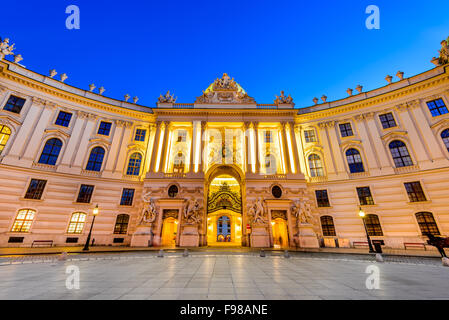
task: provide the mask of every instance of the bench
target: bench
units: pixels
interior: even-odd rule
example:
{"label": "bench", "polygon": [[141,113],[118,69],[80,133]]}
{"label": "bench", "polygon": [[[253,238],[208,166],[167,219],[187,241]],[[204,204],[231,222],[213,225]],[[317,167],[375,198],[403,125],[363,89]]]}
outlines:
{"label": "bench", "polygon": [[354,248],[359,247],[368,247],[368,242],[353,242],[353,246]]}
{"label": "bench", "polygon": [[423,243],[404,243],[404,247],[406,251],[409,248],[418,249],[422,249],[426,250],[426,245]]}
{"label": "bench", "polygon": [[34,240],[31,247],[38,247],[47,246],[52,247],[53,245],[53,240]]}

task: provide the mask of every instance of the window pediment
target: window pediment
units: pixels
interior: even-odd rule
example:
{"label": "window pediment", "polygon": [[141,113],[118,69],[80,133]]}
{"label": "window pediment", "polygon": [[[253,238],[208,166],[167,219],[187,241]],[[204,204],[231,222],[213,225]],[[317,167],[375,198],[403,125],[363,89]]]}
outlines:
{"label": "window pediment", "polygon": [[4,124],[5,125],[13,126],[14,127],[22,124],[23,123],[16,118],[9,115],[0,115],[0,123]]}
{"label": "window pediment", "polygon": [[92,144],[105,145],[109,146],[110,144],[111,146],[111,142],[106,139],[102,138],[92,138],[88,141]]}
{"label": "window pediment", "polygon": [[407,136],[408,132],[407,131],[399,130],[395,130],[390,132],[389,132],[382,136],[381,137],[382,140],[385,141],[389,140],[394,137],[402,137]]}
{"label": "window pediment", "polygon": [[70,136],[70,134],[64,131],[59,129],[55,129],[51,128],[52,129],[46,129],[45,132],[47,134],[52,134],[56,136],[59,136],[65,138],[69,138]]}

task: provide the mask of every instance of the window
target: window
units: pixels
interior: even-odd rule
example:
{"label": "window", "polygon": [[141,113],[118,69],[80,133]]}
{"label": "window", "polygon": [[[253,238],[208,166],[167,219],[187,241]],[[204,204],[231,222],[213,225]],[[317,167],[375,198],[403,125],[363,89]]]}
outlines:
{"label": "window", "polygon": [[367,231],[370,237],[371,236],[383,236],[383,234],[381,226],[379,219],[377,215],[369,214],[364,218],[364,219]]}
{"label": "window", "polygon": [[178,142],[186,142],[186,136],[187,132],[184,130],[180,130],[179,132],[178,130],[177,141]]}
{"label": "window", "polygon": [[24,99],[11,95],[8,100],[6,104],[3,109],[14,113],[20,114],[21,111],[25,102],[25,99]]}
{"label": "window", "polygon": [[69,224],[67,232],[69,234],[81,234],[83,230],[86,219],[87,214],[80,212],[76,212],[72,214]]}
{"label": "window", "polygon": [[395,127],[397,126],[396,122],[392,113],[385,113],[387,114],[383,114],[379,115],[380,120],[384,130],[390,128]]}
{"label": "window", "polygon": [[314,154],[312,154],[308,157],[310,172],[311,177],[319,177],[324,176],[323,166],[322,163],[321,159],[318,155]]}
{"label": "window", "polygon": [[185,165],[185,158],[182,152],[180,150],[174,160],[173,172],[176,173],[184,173]]}
{"label": "window", "polygon": [[334,219],[330,216],[322,216],[320,219],[321,221],[323,236],[328,237],[334,237],[336,236],[336,232],[333,220]]}
{"label": "window", "polygon": [[265,143],[272,143],[273,141],[272,136],[272,132],[270,131],[265,131],[265,134],[264,139]]}
{"label": "window", "polygon": [[346,137],[353,136],[353,133],[352,128],[350,123],[339,124],[341,135],[342,137]]}
{"label": "window", "polygon": [[178,194],[179,191],[177,186],[175,185],[171,185],[168,190],[168,196],[171,198],[175,198]]}
{"label": "window", "polygon": [[48,140],[45,145],[41,155],[39,161],[38,161],[40,164],[55,165],[56,163],[62,147],[62,141],[56,138],[51,138],[53,139]]}
{"label": "window", "polygon": [[69,113],[63,111],[60,111],[56,120],[55,124],[61,126],[68,127],[70,123],[72,116],[72,115],[73,114]]}
{"label": "window", "polygon": [[25,195],[25,199],[29,199],[40,200],[41,198],[47,182],[46,180],[31,179],[29,186]]}
{"label": "window", "polygon": [[414,182],[406,183],[404,184],[410,200],[410,202],[416,202],[427,201],[426,197],[423,190],[420,182],[418,181],[419,182]]}
{"label": "window", "polygon": [[217,224],[217,241],[220,242],[231,242],[231,223],[229,217],[225,216],[223,216],[218,219]]}
{"label": "window", "polygon": [[135,140],[135,141],[139,141],[144,142],[145,140],[146,134],[146,130],[142,129],[136,129]]}
{"label": "window", "polygon": [[98,173],[101,169],[105,153],[105,150],[101,147],[96,147],[94,148],[93,148],[90,154],[87,166],[86,165],[86,170],[91,171],[98,171]]}
{"label": "window", "polygon": [[448,110],[444,103],[445,102],[441,99],[437,99],[429,102],[427,102],[428,107],[433,117],[449,113],[448,112]]}
{"label": "window", "polygon": [[433,214],[429,212],[418,212],[420,213],[416,213],[416,218],[419,225],[421,231],[423,235],[431,234],[435,236],[441,235],[440,234],[440,233],[437,225],[434,218]]}
{"label": "window", "polygon": [[327,190],[317,190],[315,191],[317,203],[318,207],[330,207],[330,203],[329,201],[328,194]]}
{"label": "window", "polygon": [[374,201],[369,187],[358,187],[357,190],[358,198],[359,196],[360,205],[374,205]]}
{"label": "window", "polygon": [[361,156],[358,150],[354,149],[348,149],[346,152],[346,156],[349,168],[351,173],[356,173],[365,172],[364,167]]}
{"label": "window", "polygon": [[389,148],[394,161],[395,165],[397,168],[401,167],[412,166],[413,162],[406,146],[402,141],[396,140],[389,144]]}
{"label": "window", "polygon": [[76,202],[81,203],[89,203],[91,202],[91,198],[93,193],[94,187],[93,185],[81,185],[79,192],[78,197]]}
{"label": "window", "polygon": [[140,169],[141,165],[142,157],[139,153],[135,153],[131,155],[128,164],[127,175],[131,175],[138,176],[140,173]]}
{"label": "window", "polygon": [[114,229],[114,234],[127,234],[127,232],[129,221],[129,215],[125,214],[119,214],[116,219],[116,223]]}
{"label": "window", "polygon": [[[449,129],[444,130],[441,134],[441,136],[446,147],[449,152]],[[1,151],[1,134],[0,136],[0,153]]]}
{"label": "window", "polygon": [[124,188],[122,192],[121,200],[120,205],[125,206],[132,206],[134,197],[135,189],[132,189]]}
{"label": "window", "polygon": [[1,154],[7,143],[10,137],[11,133],[11,129],[8,127],[4,125],[0,125],[0,154]]}
{"label": "window", "polygon": [[277,163],[276,158],[275,156],[271,154],[267,154],[265,157],[265,171],[267,175],[273,175],[277,173]]}
{"label": "window", "polygon": [[111,123],[102,121],[101,123],[100,121],[100,125],[98,130],[98,134],[104,135],[109,137],[112,124]]}
{"label": "window", "polygon": [[311,129],[313,130],[306,130],[304,131],[304,135],[306,143],[310,143],[317,142],[316,133],[315,135],[315,130]]}
{"label": "window", "polygon": [[23,209],[18,212],[11,231],[14,232],[29,232],[36,213],[34,210],[28,209]]}
{"label": "window", "polygon": [[271,192],[272,190],[272,194],[274,198],[278,199],[282,197],[282,193],[283,193],[281,188],[278,186],[273,186]]}

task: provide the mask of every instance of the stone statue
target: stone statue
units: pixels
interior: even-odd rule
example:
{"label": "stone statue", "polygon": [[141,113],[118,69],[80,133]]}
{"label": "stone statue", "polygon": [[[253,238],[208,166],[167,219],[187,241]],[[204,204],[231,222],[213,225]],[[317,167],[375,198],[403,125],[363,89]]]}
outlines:
{"label": "stone statue", "polygon": [[297,224],[298,226],[302,224],[311,224],[312,218],[311,212],[311,208],[310,204],[297,200],[293,205],[291,209],[292,214],[296,217]]}
{"label": "stone statue", "polygon": [[184,217],[185,221],[189,224],[197,224],[201,222],[201,213],[202,209],[199,204],[197,200],[192,200],[188,202],[187,203],[184,209]]}
{"label": "stone statue", "polygon": [[278,105],[281,104],[293,104],[293,97],[292,99],[291,95],[285,96],[285,92],[283,91],[282,90],[280,96],[276,96],[276,99],[274,100],[274,104]]}
{"label": "stone statue", "polygon": [[264,207],[262,198],[258,198],[255,202],[249,209],[248,214],[253,217],[253,223],[258,224],[264,224],[266,223],[265,214],[265,209]]}
{"label": "stone statue", "polygon": [[158,99],[158,102],[161,103],[175,103],[177,99],[178,98],[175,98],[173,94],[170,94],[170,91],[167,91],[167,92],[163,97],[162,93]]}
{"label": "stone statue", "polygon": [[6,38],[2,41],[0,37],[0,62],[5,56],[9,55],[13,55],[14,56],[13,50],[15,49],[15,44],[9,45],[10,40],[8,39],[10,38]]}
{"label": "stone statue", "polygon": [[149,194],[147,194],[142,197],[145,204],[144,207],[142,214],[142,218],[141,219],[140,224],[151,224],[155,221],[157,216],[157,212],[155,204],[153,199],[149,198]]}
{"label": "stone statue", "polygon": [[440,53],[439,60],[439,64],[442,65],[449,63],[449,42],[448,44],[449,39],[448,37],[448,40],[443,40],[441,43],[441,50],[438,52]]}

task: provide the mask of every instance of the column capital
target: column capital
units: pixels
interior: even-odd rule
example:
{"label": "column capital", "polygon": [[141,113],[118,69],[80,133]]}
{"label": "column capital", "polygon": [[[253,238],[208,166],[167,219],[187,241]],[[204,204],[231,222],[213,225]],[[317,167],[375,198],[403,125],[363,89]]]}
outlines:
{"label": "column capital", "polygon": [[403,104],[396,105],[395,108],[397,111],[401,112],[405,112],[408,108],[408,107],[407,103],[401,103]]}
{"label": "column capital", "polygon": [[421,101],[419,99],[415,99],[415,100],[410,101],[406,104],[412,109],[413,109],[417,108],[421,106]]}
{"label": "column capital", "polygon": [[322,122],[318,124],[319,127],[323,129],[328,127],[330,128],[335,126],[336,121],[328,121],[326,122]]}
{"label": "column capital", "polygon": [[36,105],[45,106],[46,102],[45,100],[34,96],[31,98],[33,105]]}

